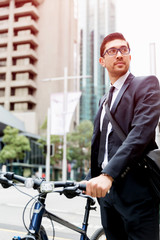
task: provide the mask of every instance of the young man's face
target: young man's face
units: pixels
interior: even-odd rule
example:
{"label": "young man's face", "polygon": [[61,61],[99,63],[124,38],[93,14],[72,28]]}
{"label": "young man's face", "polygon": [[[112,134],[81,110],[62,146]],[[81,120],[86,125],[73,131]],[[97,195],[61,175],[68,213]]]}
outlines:
{"label": "young man's face", "polygon": [[[108,42],[107,44],[106,44],[103,57],[100,57],[99,61],[101,65],[107,69],[109,74],[110,79],[111,78],[114,78],[116,82],[116,80],[127,72],[129,68],[131,59],[131,54],[130,56],[129,49],[127,53],[128,46],[126,41],[119,39]],[[116,49],[121,49],[122,53],[119,50],[117,53]],[[106,50],[110,50],[109,51],[105,53]],[[110,54],[112,55],[109,55]]]}

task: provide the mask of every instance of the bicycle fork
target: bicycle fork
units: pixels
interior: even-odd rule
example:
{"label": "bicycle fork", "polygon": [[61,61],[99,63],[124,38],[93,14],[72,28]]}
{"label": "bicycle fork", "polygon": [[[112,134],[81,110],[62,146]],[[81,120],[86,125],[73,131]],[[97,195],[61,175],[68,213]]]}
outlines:
{"label": "bicycle fork", "polygon": [[[90,210],[96,210],[96,207],[91,207],[91,200],[89,199],[87,199],[87,202],[85,208],[85,213],[83,222],[82,227],[82,229],[86,232],[87,232],[88,224]],[[88,240],[89,239],[85,234],[85,237],[82,233],[80,240]]]}
{"label": "bicycle fork", "polygon": [[32,217],[30,224],[29,229],[27,236],[26,236],[23,238],[19,237],[21,236],[15,237],[11,240],[35,240],[35,237],[34,236],[38,235],[41,224],[42,219],[44,211],[45,211],[45,207],[44,204],[46,196],[41,196],[35,204],[34,207],[34,209]]}

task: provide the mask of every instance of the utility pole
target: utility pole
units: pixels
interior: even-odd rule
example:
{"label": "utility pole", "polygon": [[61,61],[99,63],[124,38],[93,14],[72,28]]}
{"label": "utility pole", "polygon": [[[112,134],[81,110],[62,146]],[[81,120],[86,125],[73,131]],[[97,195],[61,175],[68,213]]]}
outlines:
{"label": "utility pole", "polygon": [[[62,77],[52,78],[48,78],[41,80],[44,81],[56,81],[63,80],[64,82],[64,88],[63,95],[64,93],[63,104],[63,114],[64,112],[63,121],[63,153],[62,172],[62,180],[65,181],[67,180],[67,168],[66,149],[67,144],[66,135],[66,122],[67,106],[67,102],[68,84],[68,80],[71,79],[72,79],[91,78],[92,76],[91,75],[83,76],[68,76],[68,69],[66,66],[64,69],[64,76]],[[50,179],[50,137],[51,133],[50,129],[51,123],[50,121],[51,117],[50,109],[49,107],[48,113],[47,126],[47,148],[46,167],[46,180],[49,181]]]}

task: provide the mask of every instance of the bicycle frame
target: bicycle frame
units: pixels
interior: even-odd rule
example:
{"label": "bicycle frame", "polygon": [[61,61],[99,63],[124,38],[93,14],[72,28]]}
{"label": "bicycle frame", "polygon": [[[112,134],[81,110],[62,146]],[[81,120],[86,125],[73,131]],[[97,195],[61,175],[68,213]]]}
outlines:
{"label": "bicycle frame", "polygon": [[[43,217],[47,217],[52,221],[54,221],[80,234],[80,240],[90,240],[87,235],[88,222],[90,210],[95,210],[96,208],[94,206],[95,202],[92,197],[81,194],[86,188],[86,186],[82,184],[76,184],[72,181],[60,182],[47,182],[42,179],[38,179],[26,178],[15,174],[11,172],[2,173],[0,175],[0,182],[2,186],[6,188],[14,185],[12,179],[22,183],[27,187],[31,187],[38,190],[40,194],[39,195],[38,199],[34,205],[33,213],[31,219],[27,235],[23,238],[14,236],[13,240],[27,240],[44,239],[48,240],[47,234],[41,225],[42,219]],[[67,198],[72,198],[78,196],[83,197],[87,199],[82,227],[79,227],[59,217],[52,213],[48,212],[45,208],[45,201],[48,193],[53,192],[55,187],[63,187],[63,190],[58,190],[54,192],[64,194]],[[43,238],[42,236],[43,233]]]}
{"label": "bicycle frame", "polygon": [[87,232],[88,222],[90,210],[96,209],[94,208],[96,207],[91,207],[91,201],[88,197],[87,200],[87,202],[85,208],[85,212],[83,221],[82,228],[79,227],[63,219],[52,213],[48,212],[45,208],[45,204],[46,194],[42,196],[41,196],[35,204],[33,213],[31,221],[29,228],[29,232],[30,232],[33,234],[38,235],[42,219],[42,217],[46,217],[53,221],[54,221],[68,228],[81,234],[80,236],[80,240],[89,240],[86,233]]}

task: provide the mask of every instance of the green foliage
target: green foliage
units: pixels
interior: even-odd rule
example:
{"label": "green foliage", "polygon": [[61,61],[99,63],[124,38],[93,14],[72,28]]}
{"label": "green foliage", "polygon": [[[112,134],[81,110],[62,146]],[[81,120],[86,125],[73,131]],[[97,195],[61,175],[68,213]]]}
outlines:
{"label": "green foliage", "polygon": [[[81,179],[82,171],[85,167],[86,171],[87,171],[89,167],[90,158],[91,150],[91,140],[93,132],[93,126],[92,122],[88,120],[83,120],[72,133],[67,134],[67,158],[68,162],[73,162],[74,160],[75,166],[73,166],[77,169],[78,167],[80,170],[80,174],[79,179]],[[51,159],[51,164],[54,165],[55,163],[59,163],[59,161],[62,161],[63,157],[63,136],[57,136],[53,135],[55,136],[51,136],[51,144],[54,144],[54,155]],[[38,140],[38,142],[41,143],[43,149],[45,144],[46,146],[46,140],[42,139]],[[46,127],[45,122],[43,125],[44,129]]]}
{"label": "green foliage", "polygon": [[[63,154],[62,145],[63,145],[62,138],[61,136],[53,135],[51,137],[51,144],[54,144],[54,156],[51,156],[51,164],[54,165],[54,164],[60,162],[58,161],[62,160],[63,156],[62,158]],[[44,139],[40,139],[39,138],[38,143],[40,143],[42,149],[44,149],[44,147],[46,144],[46,140]],[[44,155],[46,155],[45,152]]]}
{"label": "green foliage", "polygon": [[5,162],[8,158],[8,160],[19,159],[23,159],[25,154],[25,151],[30,151],[30,144],[28,138],[22,135],[20,135],[18,129],[13,128],[9,126],[7,126],[4,130],[4,135],[2,139],[2,140],[5,145],[1,151],[0,152],[0,162]]}
{"label": "green foliage", "polygon": [[51,138],[51,143],[55,144],[54,145],[54,155],[55,156],[51,157],[51,162],[52,164],[57,163],[61,160],[62,160],[63,156],[63,145],[62,136],[52,135]]}
{"label": "green foliage", "polygon": [[83,120],[73,133],[69,134],[68,135],[68,141],[67,139],[68,145],[68,156],[67,156],[69,161],[74,160],[76,160],[76,168],[80,167],[81,169],[83,166],[83,160],[85,160],[88,162],[90,161],[91,147],[91,141],[93,130],[93,126],[92,122],[88,120]]}

